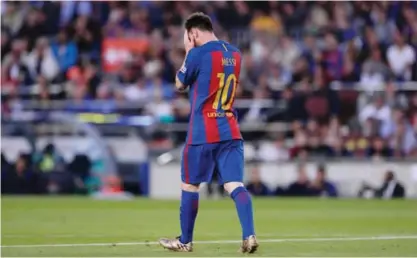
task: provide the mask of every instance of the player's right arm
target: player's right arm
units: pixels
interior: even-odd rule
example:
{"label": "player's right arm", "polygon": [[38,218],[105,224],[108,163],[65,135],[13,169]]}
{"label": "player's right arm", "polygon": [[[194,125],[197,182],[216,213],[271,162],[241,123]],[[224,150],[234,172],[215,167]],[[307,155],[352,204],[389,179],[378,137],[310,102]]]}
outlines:
{"label": "player's right arm", "polygon": [[183,64],[179,71],[177,72],[175,85],[177,89],[177,90],[182,91],[188,88],[188,86],[192,85],[195,81],[197,77],[198,67],[198,56],[197,54],[198,50],[194,48],[190,50],[189,50],[186,56]]}

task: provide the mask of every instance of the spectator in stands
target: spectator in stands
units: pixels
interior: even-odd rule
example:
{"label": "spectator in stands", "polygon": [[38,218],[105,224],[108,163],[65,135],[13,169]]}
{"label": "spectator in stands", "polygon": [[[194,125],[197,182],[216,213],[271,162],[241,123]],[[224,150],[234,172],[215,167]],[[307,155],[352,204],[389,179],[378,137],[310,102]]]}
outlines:
{"label": "spectator in stands", "polygon": [[313,194],[310,187],[310,182],[307,175],[305,166],[303,165],[299,165],[298,167],[297,176],[297,180],[289,185],[287,189],[285,191],[285,195],[288,196],[312,196]]}
{"label": "spectator in stands", "polygon": [[133,84],[137,81],[139,77],[143,77],[142,76],[141,72],[137,71],[134,66],[130,63],[126,62],[121,69],[120,73],[117,74],[117,82],[120,86],[120,88],[123,88],[127,86],[128,85]]}
{"label": "spectator in stands", "polygon": [[316,69],[314,77],[314,86],[317,88],[308,97],[306,101],[306,107],[309,117],[320,120],[326,120],[333,116],[338,115],[340,107],[339,98],[336,92],[328,86],[324,80],[323,69]]}
{"label": "spectator in stands", "polygon": [[393,117],[389,122],[385,123],[381,126],[381,131],[380,133],[383,138],[388,140],[390,148],[394,151],[394,156],[399,157],[403,157],[408,156],[416,151],[417,147],[417,138],[409,121],[405,116],[402,111],[397,109],[393,113]]}
{"label": "spectator in stands", "polygon": [[27,156],[23,154],[20,154],[14,166],[10,170],[2,171],[2,177],[1,181],[2,187],[2,193],[9,194],[32,194],[36,193],[37,185],[37,177],[35,173],[29,169],[28,164]]}
{"label": "spectator in stands", "polygon": [[26,17],[25,21],[20,29],[17,34],[17,37],[25,39],[28,41],[28,50],[31,51],[35,45],[37,39],[45,35],[46,33],[46,29],[44,21],[44,14],[40,11],[42,10],[37,9],[33,8],[35,9],[30,10]]}
{"label": "spectator in stands", "polygon": [[99,76],[98,69],[97,65],[93,62],[86,59],[81,59],[83,60],[79,60],[78,64],[70,68],[67,73],[67,77],[69,81],[73,87],[84,88],[85,93],[87,98],[93,99],[97,97],[97,91],[101,82],[101,76]]}
{"label": "spectator in stands", "polygon": [[300,33],[301,35],[302,30],[299,28],[302,28],[307,17],[308,13],[307,3],[303,2],[296,4],[290,2],[288,3],[283,4],[282,8],[283,22],[285,25],[285,29],[287,33]]}
{"label": "spectator in stands", "polygon": [[324,38],[325,42],[325,49],[323,52],[323,58],[324,74],[326,82],[329,82],[334,80],[338,80],[342,78],[343,70],[343,53],[339,50],[338,41],[334,34],[330,33],[327,33]]}
{"label": "spectator in stands", "polygon": [[375,31],[374,31],[372,27],[368,26],[364,28],[364,35],[361,49],[359,50],[359,54],[357,58],[357,62],[361,64],[371,57],[371,54],[373,50],[378,49],[385,54],[381,55],[381,56],[384,61],[386,61],[385,58],[386,48],[387,50],[386,44],[383,43],[378,41],[378,38]]}
{"label": "spectator in stands", "polygon": [[299,57],[295,62],[294,66],[292,70],[292,82],[297,83],[297,82],[301,82],[303,79],[311,77],[310,76],[309,60],[305,57]]}
{"label": "spectator in stands", "polygon": [[145,85],[145,82],[143,78],[139,78],[137,82],[133,84],[126,85],[124,89],[124,96],[126,100],[131,101],[140,101],[145,102],[151,100],[149,99],[150,95],[148,90],[147,92]]}
{"label": "spectator in stands", "polygon": [[22,8],[22,4],[21,2],[9,1],[4,1],[6,2],[2,2],[2,26],[3,26],[8,29],[11,34],[13,36],[17,34],[23,24],[24,19],[26,11],[25,8]]}
{"label": "spectator in stands", "polygon": [[153,99],[156,97],[161,97],[166,100],[170,100],[174,98],[175,94],[175,90],[173,89],[171,84],[164,82],[162,78],[156,75],[153,79],[149,80],[148,81],[146,85],[147,90],[151,98]]}
{"label": "spectator in stands", "polygon": [[372,91],[377,89],[381,87],[385,81],[389,78],[390,72],[388,66],[384,63],[382,59],[381,52],[378,48],[371,49],[371,57],[366,60],[362,67],[362,72],[361,76],[360,81],[364,87],[368,91]]}
{"label": "spectator in stands", "polygon": [[408,104],[408,100],[406,94],[406,93],[400,91],[401,89],[398,85],[398,84],[392,81],[389,81],[385,83],[385,100],[386,104],[392,108],[399,108],[403,109],[407,108]]}
{"label": "spectator in stands", "polygon": [[254,92],[254,98],[247,113],[244,118],[245,122],[249,123],[254,122],[259,122],[264,121],[266,117],[265,117],[264,113],[265,109],[264,109],[262,104],[263,102],[266,98],[268,93],[265,89],[256,89]]}
{"label": "spectator in stands", "polygon": [[168,101],[164,100],[162,91],[159,94],[154,96],[154,101],[149,104],[146,106],[148,113],[158,119],[162,122],[169,122],[173,121],[173,113],[172,104]]}
{"label": "spectator in stands", "polygon": [[367,152],[367,156],[375,160],[379,160],[391,157],[393,156],[392,149],[388,147],[386,143],[382,138],[378,137],[374,137],[374,138],[371,143],[371,144],[368,148]]}
{"label": "spectator in stands", "polygon": [[75,21],[73,26],[74,34],[74,41],[81,55],[99,54],[93,51],[98,51],[98,44],[101,37],[100,28],[98,24],[92,20],[87,16],[79,16]]}
{"label": "spectator in stands", "polygon": [[[315,58],[319,52],[317,41],[317,39],[310,33],[303,38],[302,45],[302,57],[306,58],[306,59],[308,63],[308,68],[310,73],[313,73],[316,65]],[[294,68],[297,69],[297,67]]]}
{"label": "spectator in stands", "polygon": [[319,165],[318,168],[316,175],[316,179],[312,182],[311,186],[311,190],[313,193],[313,195],[320,196],[336,197],[338,196],[337,189],[334,183],[331,182],[327,180],[326,175],[326,169],[324,165]]}
{"label": "spectator in stands", "polygon": [[[185,96],[181,95],[180,95],[172,102],[173,104],[175,122],[178,123],[187,123],[189,118],[190,106],[188,100]],[[176,138],[177,139],[175,143],[176,145],[181,144],[185,141],[187,132],[183,131],[180,131],[175,134]]]}
{"label": "spectator in stands", "polygon": [[318,121],[312,118],[307,123],[306,128],[308,136],[309,137],[315,136],[319,135],[320,131],[320,127],[319,126]]}
{"label": "spectator in stands", "polygon": [[307,144],[308,136],[300,121],[294,121],[292,124],[292,129],[294,144],[293,148],[290,149],[291,158],[295,158],[306,148]]}
{"label": "spectator in stands", "polygon": [[60,18],[59,25],[62,26],[66,26],[73,20],[75,16],[89,16],[92,14],[93,8],[92,3],[89,1],[67,1],[69,2],[64,2],[60,3]]}
{"label": "spectator in stands", "polygon": [[143,8],[134,7],[130,10],[128,27],[126,31],[128,35],[138,35],[147,33],[150,31],[149,16],[147,10]]}
{"label": "spectator in stands", "polygon": [[320,29],[328,27],[328,26],[331,22],[329,15],[329,14],[323,7],[323,5],[317,4],[311,7],[310,11],[306,25],[306,30],[309,31],[320,31]]}
{"label": "spectator in stands", "polygon": [[394,45],[392,45],[388,48],[387,55],[388,62],[397,80],[404,81],[410,81],[412,74],[412,68],[416,60],[416,54],[414,49],[409,45],[405,43],[404,37],[397,30],[394,35]]}
{"label": "spectator in stands", "polygon": [[364,107],[360,112],[358,118],[363,127],[365,124],[369,119],[373,119],[378,121],[382,123],[389,122],[389,121],[391,117],[391,109],[384,101],[384,99],[382,95],[379,94],[374,97],[373,101]]}
{"label": "spectator in stands", "polygon": [[[237,44],[243,53],[241,75],[236,95],[240,99],[246,99],[250,105],[239,109],[239,121],[262,122],[301,122],[300,129],[288,132],[285,141],[294,137],[295,146],[289,146],[292,158],[308,155],[307,145],[313,146],[313,156],[322,145],[331,150],[332,155],[346,155],[365,156],[373,136],[380,135],[394,148],[396,156],[413,155],[413,147],[408,147],[400,142],[414,143],[409,137],[411,130],[417,131],[417,116],[408,92],[409,88],[395,82],[417,80],[416,44],[417,16],[415,3],[352,3],[296,2],[279,4],[275,3],[225,2],[191,4],[163,2],[154,3],[136,2],[33,2],[27,3],[2,2],[2,11],[2,94],[8,98],[2,104],[2,115],[18,107],[28,108],[22,98],[39,99],[33,104],[46,108],[54,99],[71,98],[64,106],[71,106],[73,102],[86,104],[95,99],[101,99],[103,103],[129,100],[160,101],[161,91],[164,99],[154,105],[161,105],[164,114],[169,113],[166,101],[176,97],[172,90],[173,74],[182,64],[184,53],[181,44],[181,25],[185,17],[196,9],[203,10],[212,15],[216,28],[222,36]],[[102,36],[124,38],[134,34],[151,43],[146,53],[133,53],[130,60],[116,74],[108,73],[101,83],[101,70],[92,60],[97,59]],[[51,47],[59,68],[59,76],[54,80],[55,69],[45,69],[48,58],[39,59],[42,47],[30,49],[36,40],[45,36],[56,37],[58,32],[59,43],[54,41]],[[387,120],[392,120],[390,110],[395,108],[408,109],[405,120],[410,120],[389,129],[389,136],[382,136],[381,129]],[[338,117],[346,130],[346,135],[332,134],[327,121],[333,117]],[[188,108],[175,106],[178,101],[173,101],[172,111],[175,115],[175,121],[188,122]],[[383,103],[380,107],[374,101],[368,105],[368,99],[379,84],[385,91]],[[308,135],[303,127],[311,119],[317,120],[322,127],[317,135]],[[351,83],[359,82],[367,91],[358,98],[355,92],[343,90]],[[257,140],[266,134],[257,132],[247,135]],[[357,114],[350,104],[356,97],[358,105]],[[360,126],[353,130],[354,120],[359,117]],[[332,88],[339,85],[342,91],[336,93]],[[274,107],[265,108],[263,104],[272,102]],[[135,115],[141,113],[143,109],[136,109]],[[275,142],[269,145],[275,150]],[[57,94],[56,89],[65,89]],[[26,58],[26,51],[32,52]],[[397,27],[398,31],[392,32]]]}
{"label": "spectator in stands", "polygon": [[345,55],[343,63],[343,68],[342,72],[341,81],[348,83],[354,83],[358,81],[359,80],[359,76],[356,67],[355,69],[355,64],[353,59],[347,55]]}
{"label": "spectator in stands", "polygon": [[47,106],[50,104],[51,96],[52,95],[50,91],[50,84],[44,77],[40,76],[41,77],[38,77],[37,81],[33,86],[33,87],[38,93],[36,96],[36,97],[39,102],[39,104]]}
{"label": "spectator in stands", "polygon": [[387,199],[394,198],[404,198],[405,196],[405,190],[403,185],[397,180],[393,171],[387,171],[385,175],[385,178],[382,186],[376,191],[376,195],[381,198]]}
{"label": "spectator in stands", "polygon": [[387,14],[385,10],[381,7],[377,4],[373,5],[372,10],[370,15],[372,23],[374,29],[379,42],[384,43],[388,43],[392,42],[392,35],[394,35],[396,28],[395,23],[392,21],[387,19]]}
{"label": "spectator in stands", "polygon": [[47,38],[39,38],[36,42],[36,46],[32,52],[26,57],[25,62],[29,70],[32,80],[35,81],[41,76],[51,82],[58,75],[59,71],[58,63],[57,62],[49,47]]}
{"label": "spectator in stands", "polygon": [[1,43],[1,60],[3,63],[3,60],[6,55],[11,49],[11,38],[10,33],[6,28],[2,27],[1,28],[1,39],[0,37]]}
{"label": "spectator in stands", "polygon": [[330,147],[333,147],[336,143],[341,141],[342,137],[341,129],[340,127],[340,123],[337,117],[332,117],[329,122],[329,124],[325,123],[320,126],[320,137],[322,138],[323,144],[324,144]]}
{"label": "spectator in stands", "polygon": [[267,82],[269,89],[273,91],[277,91],[281,90],[291,82],[291,75],[290,71],[284,69],[278,65],[271,65],[270,70],[268,73]]}
{"label": "spectator in stands", "polygon": [[64,163],[63,159],[55,148],[55,147],[52,143],[48,143],[45,147],[42,153],[35,154],[35,165],[36,163],[38,169],[43,173],[47,173],[56,172],[62,171],[64,168]]}
{"label": "spectator in stands", "polygon": [[249,181],[247,185],[246,184],[246,188],[252,195],[257,196],[266,196],[270,194],[270,190],[268,188],[265,183],[262,182],[260,174],[259,169],[258,167],[254,167],[251,172]]}
{"label": "spectator in stands", "polygon": [[308,97],[311,93],[311,87],[309,83],[305,77],[300,83],[299,89],[297,91],[291,87],[287,87],[282,94],[283,100],[285,101],[286,107],[284,117],[285,115],[285,121],[289,122],[300,121],[306,121],[308,118],[306,103]]}
{"label": "spectator in stands", "polygon": [[271,60],[276,63],[280,65],[284,70],[291,71],[296,61],[300,56],[301,55],[300,50],[290,37],[286,36],[283,36],[279,42],[279,43],[278,47],[274,49],[274,50],[271,54]]}
{"label": "spectator in stands", "polygon": [[308,153],[308,156],[316,158],[321,157],[327,157],[331,156],[332,152],[332,151],[331,147],[325,144],[319,134],[316,135],[308,136],[307,145],[305,149]]}
{"label": "spectator in stands", "polygon": [[123,28],[128,25],[127,15],[127,11],[126,10],[121,2],[114,2],[109,4],[110,10],[107,23],[106,24],[104,28],[103,33],[105,36],[114,37],[119,37],[123,35]]}
{"label": "spectator in stands", "polygon": [[66,29],[61,29],[56,39],[52,42],[51,47],[53,53],[58,62],[59,67],[61,75],[61,79],[64,80],[66,74],[69,68],[70,68],[76,64],[78,52],[77,46],[75,44],[69,37],[68,33]]}
{"label": "spectator in stands", "polygon": [[258,151],[258,155],[260,160],[267,161],[285,161],[289,160],[290,156],[289,150],[286,146],[285,139],[283,135],[279,135],[277,141],[276,139],[275,143],[271,142],[271,143],[266,142],[262,144],[261,145]]}
{"label": "spectator in stands", "polygon": [[261,73],[260,67],[257,65],[255,60],[252,56],[250,52],[244,50],[242,54],[242,63],[240,80],[243,88],[248,91],[252,91],[256,86],[258,78]]}
{"label": "spectator in stands", "polygon": [[13,85],[21,85],[25,86],[30,84],[31,82],[28,70],[26,65],[24,61],[25,55],[25,41],[17,39],[12,42],[12,48],[9,54],[6,55],[2,64],[2,78],[3,82],[11,83]]}
{"label": "spectator in stands", "polygon": [[77,154],[68,166],[67,168],[68,170],[72,175],[74,179],[74,184],[76,192],[82,193],[86,193],[87,192],[87,188],[86,184],[90,176],[90,171],[92,164],[92,163],[88,156],[87,156],[83,154]]}
{"label": "spectator in stands", "polygon": [[43,2],[37,1],[39,2],[33,2],[31,3],[41,9],[44,15],[43,20],[44,18],[44,23],[46,35],[50,36],[55,35],[58,33],[59,29],[61,26],[60,21],[60,17],[62,8],[62,2],[54,1],[41,1]]}
{"label": "spectator in stands", "polygon": [[410,100],[409,105],[407,108],[406,115],[407,119],[409,119],[412,125],[413,124],[415,127],[415,131],[417,134],[417,93],[415,93],[410,96]]}
{"label": "spectator in stands", "polygon": [[345,145],[344,141],[341,139],[334,142],[331,149],[331,155],[333,158],[337,158],[341,157],[342,158],[347,157],[345,158],[352,157],[353,157],[353,155],[352,151],[348,150]]}
{"label": "spectator in stands", "polygon": [[385,139],[390,139],[388,138],[392,137],[396,130],[397,125],[403,121],[404,119],[404,114],[401,109],[395,108],[397,109],[394,109],[389,120],[387,120],[383,123],[381,125],[379,133],[380,136]]}
{"label": "spectator in stands", "polygon": [[379,188],[375,188],[365,183],[359,192],[359,196],[369,198],[375,197],[380,198],[387,199],[400,198],[404,198],[405,196],[405,189],[403,185],[397,180],[393,171],[389,170],[388,170],[384,176],[384,180],[381,187]]}
{"label": "spectator in stands", "polygon": [[417,39],[415,33],[417,32],[416,21],[417,23],[416,7],[414,2],[414,7],[408,3],[404,4],[401,8],[401,13],[400,17],[402,18],[397,19],[398,28],[406,37],[409,40],[410,44],[416,46],[414,45],[417,45],[412,43],[417,43],[416,41]]}

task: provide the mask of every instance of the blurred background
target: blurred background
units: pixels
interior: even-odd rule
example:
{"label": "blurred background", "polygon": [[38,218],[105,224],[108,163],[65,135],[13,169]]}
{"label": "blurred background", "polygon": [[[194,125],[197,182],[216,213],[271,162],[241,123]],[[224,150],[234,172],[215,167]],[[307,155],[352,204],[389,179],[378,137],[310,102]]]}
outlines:
{"label": "blurred background", "polygon": [[[176,93],[173,86],[176,71],[182,63],[185,54],[182,41],[184,20],[194,11],[204,11],[213,19],[217,36],[238,46],[242,50],[243,61],[235,105],[245,141],[246,181],[251,194],[265,196],[311,196],[385,198],[417,197],[417,2],[191,2],[159,2],[75,1],[57,2],[39,1],[17,2],[1,1],[1,174],[2,194],[70,194],[91,195],[97,198],[129,198],[135,194],[156,198],[179,198],[181,151],[185,140],[189,111],[187,95]],[[215,182],[205,187],[204,193],[210,196],[224,195]]]}

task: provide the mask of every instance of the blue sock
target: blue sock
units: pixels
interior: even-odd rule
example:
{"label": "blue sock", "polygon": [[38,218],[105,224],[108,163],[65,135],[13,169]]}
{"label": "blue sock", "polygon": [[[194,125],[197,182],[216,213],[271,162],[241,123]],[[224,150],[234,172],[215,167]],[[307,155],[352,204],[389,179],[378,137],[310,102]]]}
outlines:
{"label": "blue sock", "polygon": [[231,197],[234,201],[239,218],[242,229],[242,236],[244,240],[251,235],[255,235],[254,228],[253,211],[251,198],[248,192],[245,187],[238,187],[231,193]]}
{"label": "blue sock", "polygon": [[189,192],[183,190],[181,197],[180,217],[181,231],[181,235],[180,239],[181,243],[186,244],[193,240],[193,234],[196,217],[198,212],[199,198],[199,192]]}

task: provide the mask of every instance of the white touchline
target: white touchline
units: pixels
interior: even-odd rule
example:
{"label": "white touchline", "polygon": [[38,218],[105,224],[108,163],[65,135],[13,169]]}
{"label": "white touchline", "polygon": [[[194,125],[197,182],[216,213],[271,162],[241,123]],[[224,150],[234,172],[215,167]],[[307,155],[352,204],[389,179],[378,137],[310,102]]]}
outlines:
{"label": "white touchline", "polygon": [[[364,237],[357,237],[335,238],[298,238],[276,239],[259,239],[259,243],[268,243],[291,242],[322,242],[329,241],[327,242],[336,241],[366,241],[387,240],[410,239],[417,239],[417,235],[411,235],[407,236],[386,236]],[[2,245],[1,248],[30,248],[53,247],[71,247],[94,246],[120,246],[143,245],[155,245],[159,243],[155,241],[144,241],[142,242],[132,242],[110,243],[86,243],[64,244],[46,244],[24,245]],[[241,240],[210,240],[206,241],[195,241],[194,244],[230,244],[241,243]]]}
{"label": "white touchline", "polygon": [[[4,234],[0,237],[5,238],[9,238],[13,239],[18,238],[37,238],[41,237],[46,238],[81,238],[79,237],[86,238],[97,238],[114,237],[118,236],[107,234],[52,234],[42,235],[20,234]],[[257,234],[257,238],[272,238],[295,237],[324,237],[324,234],[312,234],[304,235],[293,233],[295,234],[263,233],[261,234]],[[225,237],[230,236],[230,234],[218,233],[204,233],[205,236],[212,237]],[[351,237],[351,234],[326,234],[325,237]],[[363,235],[360,237],[365,237],[370,235]],[[384,234],[380,236],[389,235],[390,234]],[[360,236],[355,236],[358,237]]]}

